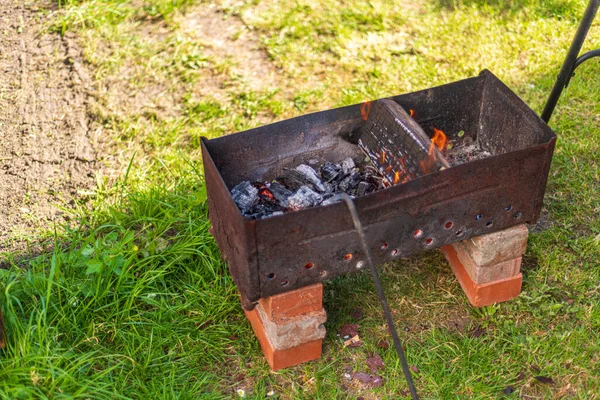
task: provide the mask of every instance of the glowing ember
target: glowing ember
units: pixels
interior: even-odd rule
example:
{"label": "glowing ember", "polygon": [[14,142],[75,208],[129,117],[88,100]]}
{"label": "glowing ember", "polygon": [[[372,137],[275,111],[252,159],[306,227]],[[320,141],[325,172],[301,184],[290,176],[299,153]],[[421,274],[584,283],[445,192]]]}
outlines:
{"label": "glowing ember", "polygon": [[432,144],[436,144],[435,145],[440,151],[445,150],[447,143],[447,138],[443,131],[436,128],[432,128],[434,129],[434,135],[432,139]]}
{"label": "glowing ember", "polygon": [[381,164],[385,163],[386,158],[386,154],[385,151],[382,151],[381,160]]}
{"label": "glowing ember", "polygon": [[396,171],[394,175],[393,183],[396,184],[400,181],[400,171]]}
{"label": "glowing ember", "polygon": [[413,109],[409,109],[409,115],[410,117],[414,117],[416,113],[415,112]]}
{"label": "glowing ember", "polygon": [[274,196],[268,188],[264,187],[263,187],[259,189],[259,194],[261,197],[265,197],[269,199],[274,199]]}

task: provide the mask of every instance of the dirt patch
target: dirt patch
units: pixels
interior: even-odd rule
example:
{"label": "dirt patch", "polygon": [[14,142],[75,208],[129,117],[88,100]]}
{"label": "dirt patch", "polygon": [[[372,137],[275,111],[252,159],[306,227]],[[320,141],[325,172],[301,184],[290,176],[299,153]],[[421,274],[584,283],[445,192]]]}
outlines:
{"label": "dirt patch", "polygon": [[[181,31],[204,45],[206,53],[211,57],[227,65],[228,75],[236,80],[254,90],[262,91],[280,87],[281,72],[277,69],[261,46],[255,33],[243,23],[242,19],[222,13],[214,4],[208,6],[204,5],[191,10],[180,17],[179,22]],[[221,83],[213,77],[208,77],[197,85],[199,93],[217,98],[217,100],[226,100],[226,96]]]}
{"label": "dirt patch", "polygon": [[0,251],[15,250],[23,247],[23,242],[35,239],[39,230],[50,229],[53,221],[61,222],[60,206],[67,206],[82,191],[93,187],[96,167],[96,156],[90,140],[86,104],[86,88],[88,76],[81,62],[81,50],[71,38],[49,33],[42,34],[44,18],[40,8],[50,9],[52,4],[4,2],[0,2],[0,70],[2,74],[0,87]]}
{"label": "dirt patch", "polygon": [[[119,118],[121,116],[155,117],[161,120],[181,116],[181,98],[185,92],[184,87],[174,84],[172,80],[159,71],[166,66],[157,61],[153,63],[146,59],[142,62],[132,56],[124,59],[122,65],[103,79],[93,82],[93,94],[91,112],[100,115],[106,115]],[[132,42],[139,41],[150,47],[165,48],[171,32],[164,21],[142,20],[132,30],[123,32],[123,37],[129,37]],[[88,54],[97,64],[99,59],[115,57],[116,45],[110,42],[100,41],[93,44],[93,50],[88,49],[94,55]],[[163,59],[164,55],[159,52],[152,55],[158,59]]]}

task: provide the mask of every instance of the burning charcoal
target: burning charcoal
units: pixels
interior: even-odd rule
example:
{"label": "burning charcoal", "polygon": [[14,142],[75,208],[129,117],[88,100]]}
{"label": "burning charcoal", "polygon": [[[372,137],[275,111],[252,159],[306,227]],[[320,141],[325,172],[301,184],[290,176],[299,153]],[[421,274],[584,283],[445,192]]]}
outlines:
{"label": "burning charcoal", "polygon": [[313,184],[315,189],[320,192],[326,192],[327,190],[325,186],[318,176],[315,170],[311,167],[305,164],[302,164],[296,167],[296,171],[300,172],[301,174],[305,176],[308,181]]}
{"label": "burning charcoal", "polygon": [[352,174],[348,176],[341,181],[338,186],[338,189],[343,192],[349,192],[353,189],[356,189],[360,182],[361,181],[361,177],[359,173],[352,173]]}
{"label": "burning charcoal", "polygon": [[357,189],[357,196],[362,196],[368,193],[368,191],[371,187],[371,184],[367,182],[363,181],[361,181],[358,186]]}
{"label": "burning charcoal", "polygon": [[286,188],[290,190],[295,191],[299,190],[302,186],[306,186],[313,189],[312,183],[307,179],[305,175],[294,169],[289,169],[285,168],[283,172],[282,176],[275,179]]}
{"label": "burning charcoal", "polygon": [[337,186],[334,182],[324,182],[325,188],[326,186],[326,190],[323,194],[324,199],[325,198],[334,194]]}
{"label": "burning charcoal", "polygon": [[231,191],[232,197],[234,201],[241,210],[244,215],[253,207],[258,203],[259,199],[258,193],[258,189],[253,186],[249,181],[243,181],[234,187]]}
{"label": "burning charcoal", "polygon": [[288,209],[293,210],[298,210],[318,205],[324,200],[321,195],[315,192],[308,187],[307,186],[303,186],[292,196],[288,198]]}
{"label": "burning charcoal", "polygon": [[343,174],[346,175],[350,174],[356,166],[353,159],[349,157],[343,160],[341,165]]}
{"label": "burning charcoal", "polygon": [[273,202],[269,201],[261,201],[245,213],[243,214],[247,217],[254,219],[258,219],[262,218],[267,217],[278,211],[281,211],[281,207]]}
{"label": "burning charcoal", "polygon": [[274,196],[269,187],[261,182],[256,182],[258,183],[254,183],[254,185],[258,190],[258,194],[261,201],[271,202],[275,200]]}
{"label": "burning charcoal", "polygon": [[282,185],[277,182],[270,183],[269,189],[272,194],[277,201],[282,207],[287,208],[288,204],[288,198],[293,195],[293,192],[287,189]]}
{"label": "burning charcoal", "polygon": [[321,166],[320,171],[321,176],[325,182],[330,182],[339,176],[342,170],[342,168],[339,164],[335,164],[330,162],[326,162]]}

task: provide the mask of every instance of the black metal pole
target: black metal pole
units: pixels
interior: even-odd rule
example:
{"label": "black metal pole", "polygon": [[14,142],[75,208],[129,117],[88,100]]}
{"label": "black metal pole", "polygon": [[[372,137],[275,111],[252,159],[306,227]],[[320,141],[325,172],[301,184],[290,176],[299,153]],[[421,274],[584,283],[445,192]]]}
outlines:
{"label": "black metal pole", "polygon": [[341,196],[346,203],[351,214],[354,225],[359,237],[368,262],[374,283],[377,290],[378,294],[397,353],[400,359],[403,371],[413,400],[419,400],[413,381],[411,373],[403,351],[402,346],[389,307],[388,303],[379,278],[378,272],[374,263],[370,249],[367,244],[364,231],[353,200],[346,194],[342,192]]}
{"label": "black metal pole", "polygon": [[546,123],[548,123],[565,86],[569,79],[580,51],[600,5],[600,0],[590,0],[568,52],[554,86],[543,111],[541,117]]}

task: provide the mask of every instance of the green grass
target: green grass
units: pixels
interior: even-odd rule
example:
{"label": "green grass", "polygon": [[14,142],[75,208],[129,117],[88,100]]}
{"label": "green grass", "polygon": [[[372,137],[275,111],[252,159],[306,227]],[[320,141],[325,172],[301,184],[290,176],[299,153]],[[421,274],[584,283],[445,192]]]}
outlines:
{"label": "green grass", "polygon": [[[0,352],[0,394],[5,398],[232,398],[242,388],[249,398],[264,398],[271,389],[277,398],[311,399],[407,397],[406,388],[394,350],[377,348],[379,340],[389,340],[373,286],[367,273],[359,273],[326,283],[324,303],[329,315],[323,356],[319,361],[271,374],[239,306],[237,293],[208,228],[199,145],[200,136],[215,137],[304,113],[429,87],[477,74],[488,67],[538,112],[545,100],[586,2],[573,0],[455,1],[251,1],[210,3],[188,0],[92,0],[63,2],[47,29],[77,34],[93,77],[90,110],[95,126],[103,132],[106,171],[96,190],[70,210],[72,224],[50,232],[39,255],[2,254],[7,269],[0,269],[0,302],[7,326],[7,348]],[[543,212],[546,229],[531,235],[523,267],[523,294],[514,301],[481,309],[471,308],[440,253],[432,252],[381,267],[381,275],[411,364],[419,369],[413,375],[422,398],[599,398],[600,388],[600,218],[600,167],[599,163],[600,67],[594,60],[583,66],[561,100],[551,124],[559,136]],[[209,10],[219,26],[232,26],[230,44],[252,38],[268,76],[247,76],[239,57],[221,52],[190,23]],[[366,357],[377,350],[386,362],[383,388],[367,389],[345,379],[345,367],[367,372]],[[336,333],[359,305],[365,317],[359,322],[363,348],[344,348]],[[585,48],[600,47],[598,26],[594,26]],[[140,105],[131,99],[137,91],[153,102]],[[551,376],[555,384],[537,383],[535,376]],[[516,390],[511,396],[501,393],[508,385]],[[471,334],[477,326],[483,335]]]}

